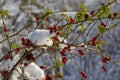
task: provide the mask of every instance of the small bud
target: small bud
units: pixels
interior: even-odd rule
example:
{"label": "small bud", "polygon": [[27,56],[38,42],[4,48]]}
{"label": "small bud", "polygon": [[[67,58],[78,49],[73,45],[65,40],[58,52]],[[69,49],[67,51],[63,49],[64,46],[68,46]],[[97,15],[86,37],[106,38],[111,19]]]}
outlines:
{"label": "small bud", "polygon": [[70,18],[69,22],[72,23],[74,23],[76,21],[72,18]]}
{"label": "small bud", "polygon": [[85,55],[85,54],[82,50],[78,50],[78,52],[80,55],[81,56]]}
{"label": "small bud", "polygon": [[37,20],[40,20],[40,18],[38,17],[34,18]]}
{"label": "small bud", "polygon": [[87,76],[85,72],[84,71],[80,71],[80,73],[83,78],[87,78]]}
{"label": "small bud", "polygon": [[94,12],[96,11],[91,11],[90,14],[92,16],[94,16]]}
{"label": "small bud", "polygon": [[85,19],[86,21],[89,17],[88,13],[87,15],[86,13],[84,17]]}
{"label": "small bud", "polygon": [[30,53],[26,55],[25,58],[26,60],[30,61],[34,61],[35,59],[33,54],[31,53]]}
{"label": "small bud", "polygon": [[50,75],[46,75],[46,76],[45,80],[54,80],[52,76]]}
{"label": "small bud", "polygon": [[97,37],[93,37],[91,45],[95,46],[97,42],[97,38],[99,37],[95,36]]}
{"label": "small bud", "polygon": [[3,77],[7,77],[9,73],[7,70],[5,70],[1,72],[1,74]]}
{"label": "small bud", "polygon": [[25,42],[25,38],[23,36],[21,39],[22,42]]}
{"label": "small bud", "polygon": [[63,63],[66,64],[68,60],[66,57],[63,57],[62,60]]}
{"label": "small bud", "polygon": [[116,18],[118,14],[119,13],[113,13],[114,17]]}
{"label": "small bud", "polygon": [[105,65],[107,62],[108,60],[109,62],[111,58],[108,56],[104,56],[102,60],[102,61]]}
{"label": "small bud", "polygon": [[16,48],[16,50],[15,48],[16,52],[20,52],[20,48]]}
{"label": "small bud", "polygon": [[108,56],[103,57],[108,61],[110,61],[111,58]]}
{"label": "small bud", "polygon": [[43,25],[41,25],[41,29],[44,29],[46,27]]}
{"label": "small bud", "polygon": [[4,32],[8,32],[8,30],[5,26],[4,31]]}
{"label": "small bud", "polygon": [[55,31],[59,29],[59,26],[56,25],[53,27],[54,31]]}
{"label": "small bud", "polygon": [[46,66],[40,66],[40,68],[44,70],[45,68],[46,70]]}
{"label": "small bud", "polygon": [[60,52],[62,56],[66,56],[65,51],[64,49],[61,51]]}
{"label": "small bud", "polygon": [[54,32],[54,28],[53,27],[49,27],[50,33]]}
{"label": "small bud", "polygon": [[62,33],[58,32],[57,31],[56,36],[60,36],[61,34]]}
{"label": "small bud", "polygon": [[48,21],[49,21],[49,17],[46,17],[45,20]]}
{"label": "small bud", "polygon": [[59,41],[58,37],[55,37],[53,38],[55,42],[59,42]]}
{"label": "small bud", "polygon": [[107,60],[104,58],[103,57],[102,63],[105,64],[107,63]]}
{"label": "small bud", "polygon": [[103,72],[107,72],[107,68],[104,66],[102,66],[102,68]]}
{"label": "small bud", "polygon": [[5,60],[9,60],[8,59],[12,60],[13,58],[12,54],[9,53],[5,56]]}
{"label": "small bud", "polygon": [[104,27],[106,26],[104,22],[101,22],[100,25]]}
{"label": "small bud", "polygon": [[28,66],[29,64],[28,63],[24,63],[24,66]]}

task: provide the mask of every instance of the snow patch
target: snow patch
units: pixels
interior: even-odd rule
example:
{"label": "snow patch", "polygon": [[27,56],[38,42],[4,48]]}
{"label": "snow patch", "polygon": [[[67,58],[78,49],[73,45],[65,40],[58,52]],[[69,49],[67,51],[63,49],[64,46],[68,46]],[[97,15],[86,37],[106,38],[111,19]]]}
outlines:
{"label": "snow patch", "polygon": [[53,42],[51,38],[51,37],[55,36],[55,33],[50,33],[50,31],[48,30],[43,30],[37,29],[28,34],[28,38],[33,42],[31,43],[35,43],[37,45],[43,45],[52,46]]}
{"label": "snow patch", "polygon": [[40,79],[40,80],[45,78],[44,72],[41,68],[40,70],[40,67],[33,62],[31,63],[27,66],[24,68],[25,74],[28,78],[29,77],[30,80],[33,80]]}

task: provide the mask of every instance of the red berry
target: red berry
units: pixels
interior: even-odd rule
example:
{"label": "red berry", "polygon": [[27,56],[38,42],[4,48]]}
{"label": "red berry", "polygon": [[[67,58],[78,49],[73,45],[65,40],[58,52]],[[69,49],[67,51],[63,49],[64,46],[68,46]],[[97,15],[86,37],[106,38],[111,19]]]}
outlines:
{"label": "red berry", "polygon": [[29,64],[28,63],[24,63],[24,66],[28,66]]}
{"label": "red berry", "polygon": [[40,20],[40,18],[38,17],[36,17],[36,20]]}
{"label": "red berry", "polygon": [[31,43],[30,39],[26,39],[26,41],[27,43]]}
{"label": "red berry", "polygon": [[68,46],[64,48],[66,51],[66,52],[70,52],[71,50],[71,46],[68,45]]}
{"label": "red berry", "polygon": [[59,36],[62,34],[59,32],[57,32],[56,35]]}
{"label": "red berry", "polygon": [[40,66],[41,69],[46,69],[46,66]]}
{"label": "red berry", "polygon": [[12,54],[9,53],[5,56],[5,60],[9,60],[8,59],[12,60],[13,58]]}
{"label": "red berry", "polygon": [[117,17],[118,13],[113,13],[114,17]]}
{"label": "red berry", "polygon": [[106,26],[104,22],[101,22],[101,26],[105,27]]}
{"label": "red berry", "polygon": [[67,51],[70,52],[71,50],[71,45],[68,44],[67,47]]}
{"label": "red berry", "polygon": [[15,48],[16,52],[20,52],[20,48],[16,48],[16,50]]}
{"label": "red berry", "polygon": [[50,32],[51,34],[54,30],[54,28],[53,27],[49,27]]}
{"label": "red berry", "polygon": [[45,80],[54,80],[52,76],[50,75],[46,75],[46,76]]}
{"label": "red berry", "polygon": [[49,21],[49,17],[46,17],[45,20],[48,21]]}
{"label": "red berry", "polygon": [[5,70],[1,72],[1,74],[3,77],[7,77],[9,73],[7,70]]}
{"label": "red berry", "polygon": [[29,54],[25,56],[25,59],[29,61],[34,61],[35,59],[33,54],[31,53],[29,53]]}
{"label": "red berry", "polygon": [[71,45],[69,43],[67,47],[70,48],[71,48]]}
{"label": "red berry", "polygon": [[65,54],[64,53],[68,52],[68,54],[71,50],[71,46],[67,45],[69,46],[64,47],[61,52],[61,53]]}
{"label": "red berry", "polygon": [[107,68],[104,66],[102,66],[102,68],[103,72],[107,72]]}
{"label": "red berry", "polygon": [[97,38],[99,37],[93,37],[91,45],[95,46],[97,42]]}
{"label": "red berry", "polygon": [[63,57],[62,60],[63,63],[66,64],[68,60],[66,57]]}
{"label": "red berry", "polygon": [[107,61],[104,57],[102,61],[105,65],[107,62]]}
{"label": "red berry", "polygon": [[108,56],[104,56],[102,60],[102,61],[105,65],[107,62],[108,60],[109,62],[111,58]]}
{"label": "red berry", "polygon": [[84,15],[85,20],[89,18],[89,15],[87,14]]}
{"label": "red berry", "polygon": [[56,25],[53,27],[54,31],[58,30],[60,28]]}
{"label": "red berry", "polygon": [[54,41],[56,42],[60,42],[59,41],[58,37],[54,37]]}
{"label": "red berry", "polygon": [[81,56],[85,55],[85,54],[82,50],[78,50],[78,52],[80,55]]}
{"label": "red berry", "polygon": [[22,42],[25,42],[25,38],[23,36],[21,39]]}
{"label": "red berry", "polygon": [[55,47],[50,47],[50,50],[53,51],[55,50]]}
{"label": "red berry", "polygon": [[4,31],[4,32],[8,32],[8,30],[5,26]]}
{"label": "red berry", "polygon": [[72,18],[70,18],[70,23],[74,23],[76,21]]}
{"label": "red berry", "polygon": [[32,42],[28,39],[26,39],[22,37],[21,39],[23,47],[24,46],[30,47],[33,46]]}
{"label": "red berry", "polygon": [[103,57],[108,61],[110,61],[111,58],[108,56]]}
{"label": "red berry", "polygon": [[28,39],[26,39],[26,45],[27,47],[31,47],[33,45],[31,41]]}
{"label": "red berry", "polygon": [[41,28],[44,29],[46,27],[43,25],[41,25]]}
{"label": "red berry", "polygon": [[90,14],[92,16],[93,16],[95,11],[91,11]]}
{"label": "red berry", "polygon": [[64,49],[61,51],[60,52],[62,56],[66,56],[65,51]]}
{"label": "red berry", "polygon": [[53,27],[49,27],[49,30],[53,30]]}
{"label": "red berry", "polygon": [[87,78],[87,76],[85,72],[84,71],[80,71],[80,73],[83,78]]}

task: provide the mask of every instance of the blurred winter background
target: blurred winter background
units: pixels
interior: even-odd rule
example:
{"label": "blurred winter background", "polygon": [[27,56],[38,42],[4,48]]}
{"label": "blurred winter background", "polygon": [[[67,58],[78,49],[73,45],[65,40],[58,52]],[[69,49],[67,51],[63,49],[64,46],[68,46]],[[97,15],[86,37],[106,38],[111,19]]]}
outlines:
{"label": "blurred winter background", "polygon": [[[94,10],[98,8],[101,4],[102,3],[106,3],[110,1],[111,0],[0,0],[0,8],[6,9],[10,11],[10,17],[7,18],[5,22],[10,31],[10,34],[12,34],[15,32],[20,30],[26,24],[31,22],[34,17],[34,16],[41,15],[43,14],[40,12],[44,12],[44,10],[48,10],[50,9],[54,11],[58,11],[63,10],[66,8],[68,10],[76,10],[76,11],[80,10],[80,3],[82,3],[89,7],[90,9]],[[89,52],[88,57],[89,58],[85,58],[77,57],[77,63],[81,68],[82,69],[86,70],[87,74],[89,74],[89,76],[87,80],[120,80],[120,66],[118,66],[112,63],[108,63],[107,66],[108,70],[107,73],[103,73],[101,69],[102,64],[100,60],[101,60],[101,57],[91,53],[93,52]],[[113,29],[104,35],[104,39],[108,41],[109,42],[105,49],[108,53],[107,54],[120,63],[120,24],[117,28]],[[70,62],[65,65],[63,70],[64,74],[65,75],[63,80],[82,80],[81,76],[80,76],[79,72],[76,67],[74,61],[71,60]],[[0,44],[0,59],[3,55],[2,53],[6,53],[7,49],[7,45],[5,42],[4,44]],[[119,0],[114,4],[112,6],[115,11],[120,13],[120,2]],[[38,65],[44,64],[47,65],[47,64],[49,65],[53,64],[45,57],[43,58],[46,58],[41,61],[39,59]],[[36,26],[35,25],[31,25],[31,26],[27,28],[20,33],[21,34],[27,35],[28,33],[28,32],[32,30],[32,26]],[[3,36],[1,33],[2,28],[2,24],[0,21],[0,40],[3,40]],[[90,37],[93,36],[95,32],[91,32],[90,35],[91,33]],[[20,39],[16,37],[14,38],[19,41]],[[74,12],[73,14],[71,14],[69,15],[74,16]],[[111,21],[110,24],[113,24]]]}

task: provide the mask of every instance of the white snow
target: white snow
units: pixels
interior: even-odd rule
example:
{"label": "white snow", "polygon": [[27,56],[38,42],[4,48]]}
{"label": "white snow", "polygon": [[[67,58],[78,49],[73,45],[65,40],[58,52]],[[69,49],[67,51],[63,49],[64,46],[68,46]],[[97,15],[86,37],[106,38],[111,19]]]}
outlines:
{"label": "white snow", "polygon": [[37,45],[43,45],[52,46],[53,42],[51,38],[51,37],[55,36],[55,33],[53,33],[51,34],[49,30],[43,30],[37,29],[33,31],[28,34],[28,38],[33,42],[31,43],[35,43]]}
{"label": "white snow", "polygon": [[21,70],[19,65],[18,65],[13,72],[13,75],[17,77],[19,77],[22,72],[22,70]]}
{"label": "white snow", "polygon": [[18,61],[20,58],[20,54],[16,54],[12,60],[12,64],[15,64],[17,61],[18,63]]}
{"label": "white snow", "polygon": [[[58,37],[59,41],[62,42],[63,41],[64,43],[61,43],[59,44],[60,49],[62,49],[67,46],[66,44],[67,43],[67,40],[62,37]],[[64,41],[63,40],[64,40]],[[65,44],[64,43],[65,43]]]}
{"label": "white snow", "polygon": [[[28,34],[28,38],[32,41],[32,43],[35,43],[36,45],[47,45],[47,46],[52,46],[53,42],[51,38],[55,36],[55,33],[52,33],[52,35],[49,30],[40,30],[40,29],[37,29]],[[67,40],[62,37],[58,37],[59,41],[62,42],[63,41],[64,43],[67,43]],[[68,45],[60,43],[59,45],[61,50],[62,49]],[[63,40],[64,40],[64,41]]]}
{"label": "white snow", "polygon": [[40,68],[38,65],[33,62],[31,63],[27,66],[24,68],[25,74],[30,80],[34,80],[39,79],[41,80],[45,78],[44,71],[41,69]]}
{"label": "white snow", "polygon": [[[39,79],[40,80],[44,80],[45,77],[44,72],[42,69],[40,69],[38,65],[33,62],[31,63],[27,66],[24,68],[24,73],[27,77],[28,78],[31,80],[35,80]],[[20,75],[21,73],[22,75],[22,69],[21,71],[20,67],[19,65],[16,69],[16,70],[13,71],[12,80],[18,80],[18,78]]]}
{"label": "white snow", "polygon": [[18,80],[16,76],[13,74],[12,76],[12,80]]}
{"label": "white snow", "polygon": [[[24,70],[24,74],[31,80],[37,80],[35,79],[43,80],[45,78],[44,71],[41,69],[39,67],[36,63],[33,62],[31,63],[22,70]],[[19,80],[17,79],[20,75],[21,73],[22,75],[22,71],[20,67],[21,66],[23,65],[18,65],[13,72],[13,74],[11,78],[13,79],[11,80]],[[10,62],[13,64],[14,64],[18,61],[16,60],[19,60],[20,57],[18,56],[20,55],[16,55],[12,61]]]}

